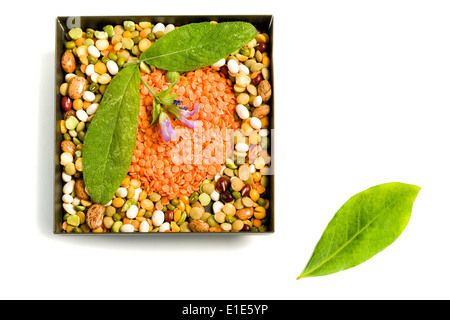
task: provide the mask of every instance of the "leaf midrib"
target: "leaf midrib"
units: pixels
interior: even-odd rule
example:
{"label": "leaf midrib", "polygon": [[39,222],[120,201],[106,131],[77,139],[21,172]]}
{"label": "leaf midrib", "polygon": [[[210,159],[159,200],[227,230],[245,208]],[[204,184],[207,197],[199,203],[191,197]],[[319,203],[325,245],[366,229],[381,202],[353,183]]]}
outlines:
{"label": "leaf midrib", "polygon": [[[126,86],[123,86],[124,90],[122,91],[119,99],[116,100],[120,101],[120,105],[116,113],[115,118],[114,124],[112,132],[108,146],[107,152],[105,158],[104,164],[101,171],[102,172],[101,177],[104,178],[107,165],[107,159],[109,159],[110,152],[113,139],[118,123],[119,115],[124,103],[125,98],[125,94],[135,74],[134,70],[126,83]],[[101,194],[101,198],[103,198],[105,190],[105,188],[102,188]]]}
{"label": "leaf midrib", "polygon": [[303,278],[304,277],[309,274],[310,274],[318,269],[328,262],[335,256],[340,252],[350,243],[366,229],[388,209],[400,202],[398,199],[397,201],[393,201],[390,206],[386,206],[383,210],[372,219],[361,229],[356,233],[337,250],[323,261],[319,264],[305,273],[302,273],[297,279]]}

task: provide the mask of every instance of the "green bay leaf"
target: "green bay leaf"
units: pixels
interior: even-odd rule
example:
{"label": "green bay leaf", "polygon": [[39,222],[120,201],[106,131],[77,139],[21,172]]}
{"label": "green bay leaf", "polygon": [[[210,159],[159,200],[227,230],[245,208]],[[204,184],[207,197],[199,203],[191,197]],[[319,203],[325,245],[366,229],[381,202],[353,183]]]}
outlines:
{"label": "green bay leaf", "polygon": [[97,112],[89,125],[84,142],[83,151],[83,175],[88,193],[96,203],[105,204],[109,202],[127,174],[136,144],[136,137],[139,118],[140,98],[139,93],[140,81],[138,65],[131,65],[121,70],[111,81],[103,97]]}
{"label": "green bay leaf", "polygon": [[234,22],[210,23],[211,22],[193,23],[182,26],[166,34],[149,47],[146,51],[142,53],[139,60],[165,70],[183,72],[197,69],[214,63],[241,48],[250,41],[257,35],[257,31],[252,24],[245,22],[238,21]]}
{"label": "green bay leaf", "polygon": [[414,185],[394,182],[375,186],[353,196],[339,209],[326,228],[317,244],[309,261],[302,273],[298,278],[328,275],[356,266],[369,259],[393,243],[401,234],[409,221],[413,205],[420,188]]}

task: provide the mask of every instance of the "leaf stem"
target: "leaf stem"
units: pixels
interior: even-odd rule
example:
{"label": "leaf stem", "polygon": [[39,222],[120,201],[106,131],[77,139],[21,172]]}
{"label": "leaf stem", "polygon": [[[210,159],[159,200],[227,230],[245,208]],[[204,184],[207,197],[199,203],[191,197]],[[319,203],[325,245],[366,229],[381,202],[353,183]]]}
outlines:
{"label": "leaf stem", "polygon": [[154,100],[155,98],[157,102],[161,104],[161,102],[158,96],[157,95],[144,79],[143,79],[141,75],[140,74],[140,79],[142,83],[143,83],[153,96]]}

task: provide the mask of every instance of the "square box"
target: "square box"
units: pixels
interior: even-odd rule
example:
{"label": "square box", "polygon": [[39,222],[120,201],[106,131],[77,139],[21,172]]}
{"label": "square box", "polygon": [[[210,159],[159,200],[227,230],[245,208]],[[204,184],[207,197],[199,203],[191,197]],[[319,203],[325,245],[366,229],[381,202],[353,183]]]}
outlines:
{"label": "square box", "polygon": [[[223,15],[209,15],[187,16],[178,15],[174,16],[92,16],[56,17],[56,23],[55,54],[54,119],[55,126],[54,145],[54,222],[53,230],[54,234],[59,234],[74,235],[78,234],[101,235],[112,235],[131,234],[135,235],[152,234],[220,234],[235,235],[264,234],[273,233],[275,230],[275,219],[274,215],[275,201],[274,166],[274,85],[273,58],[273,21],[274,17],[271,15],[235,15],[231,16]],[[110,232],[106,233],[67,233],[62,229],[64,211],[62,205],[62,188],[64,183],[61,178],[62,168],[60,164],[61,144],[63,140],[63,136],[60,130],[60,122],[63,118],[63,112],[60,106],[62,97],[59,91],[60,86],[64,81],[65,72],[61,69],[61,57],[65,49],[66,33],[73,27],[79,27],[83,29],[90,28],[99,30],[104,26],[109,24],[114,25],[121,24],[126,20],[130,20],[138,23],[143,21],[160,22],[164,24],[172,24],[179,26],[191,23],[204,22],[213,20],[218,22],[235,21],[243,21],[251,23],[259,30],[269,35],[269,45],[268,56],[271,62],[269,67],[270,77],[270,81],[272,88],[272,97],[267,103],[271,109],[269,116],[270,146],[270,166],[271,174],[268,175],[269,181],[269,196],[270,206],[267,211],[268,221],[268,229],[262,232],[153,232],[143,233],[139,232],[129,233],[114,233]]]}

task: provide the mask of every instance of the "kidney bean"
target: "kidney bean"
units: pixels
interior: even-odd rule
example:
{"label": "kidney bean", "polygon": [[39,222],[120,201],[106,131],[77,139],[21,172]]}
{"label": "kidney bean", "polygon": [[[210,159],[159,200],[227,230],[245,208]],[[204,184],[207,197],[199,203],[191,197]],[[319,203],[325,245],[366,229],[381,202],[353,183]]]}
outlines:
{"label": "kidney bean", "polygon": [[262,42],[260,43],[259,43],[258,47],[257,47],[260,52],[262,53],[266,51],[267,49],[267,43]]}
{"label": "kidney bean", "polygon": [[241,193],[242,197],[244,197],[248,196],[251,190],[251,186],[250,185],[246,185],[241,189]]}
{"label": "kidney bean", "polygon": [[221,193],[221,200],[225,202],[226,203],[231,202],[235,199],[234,198],[231,193],[227,190]]}
{"label": "kidney bean", "polygon": [[252,82],[254,85],[258,85],[262,80],[263,79],[261,74],[258,74],[254,79],[253,77]]}
{"label": "kidney bean", "polygon": [[220,69],[221,73],[223,73],[226,77],[228,74],[228,67],[225,65],[221,66]]}
{"label": "kidney bean", "polygon": [[173,221],[174,217],[174,214],[172,210],[166,210],[164,214],[164,219],[166,222],[170,222]]}
{"label": "kidney bean", "polygon": [[221,193],[227,190],[228,190],[230,183],[228,179],[224,177],[220,177],[217,181],[216,186],[217,190]]}
{"label": "kidney bean", "polygon": [[63,97],[61,100],[61,106],[64,111],[68,111],[72,109],[72,100],[68,97]]}

